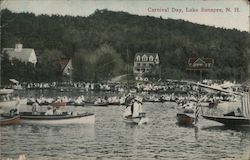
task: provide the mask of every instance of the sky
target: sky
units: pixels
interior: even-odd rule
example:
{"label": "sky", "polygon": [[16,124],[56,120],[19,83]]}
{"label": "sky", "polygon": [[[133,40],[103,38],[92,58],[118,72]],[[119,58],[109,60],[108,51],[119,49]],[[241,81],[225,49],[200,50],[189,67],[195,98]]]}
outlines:
{"label": "sky", "polygon": [[247,0],[1,0],[1,7],[2,9],[6,8],[12,11],[17,12],[31,12],[37,15],[42,14],[50,14],[48,15],[57,14],[61,15],[84,16],[88,16],[93,13],[97,9],[106,9],[114,11],[124,11],[132,14],[141,15],[146,15],[158,17],[176,19],[181,19],[195,23],[203,24],[222,28],[235,29],[242,31],[249,31],[249,6]]}

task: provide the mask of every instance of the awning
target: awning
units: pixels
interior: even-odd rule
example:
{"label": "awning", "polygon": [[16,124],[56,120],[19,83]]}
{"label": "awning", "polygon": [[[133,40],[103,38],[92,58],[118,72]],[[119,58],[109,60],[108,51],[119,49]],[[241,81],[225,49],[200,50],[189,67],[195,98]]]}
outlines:
{"label": "awning", "polygon": [[20,82],[14,79],[9,79],[9,81],[11,81],[13,83],[18,84]]}

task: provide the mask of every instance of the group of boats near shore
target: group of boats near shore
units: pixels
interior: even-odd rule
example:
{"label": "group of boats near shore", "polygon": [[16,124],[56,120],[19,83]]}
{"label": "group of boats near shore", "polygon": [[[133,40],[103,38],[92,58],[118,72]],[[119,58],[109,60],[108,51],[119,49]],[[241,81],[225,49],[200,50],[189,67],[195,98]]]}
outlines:
{"label": "group of boats near shore", "polygon": [[[0,104],[1,114],[0,125],[12,125],[21,123],[30,124],[48,124],[52,125],[71,124],[95,124],[95,113],[81,113],[66,111],[61,111],[62,108],[69,105],[72,106],[93,106],[106,107],[110,105],[125,106],[124,113],[121,119],[126,123],[139,124],[139,125],[148,123],[150,121],[142,109],[143,103],[151,102],[152,103],[159,103],[170,102],[177,103],[177,108],[178,110],[176,116],[178,125],[194,125],[198,122],[198,118],[202,117],[208,120],[216,121],[225,125],[234,125],[239,126],[246,125],[250,125],[250,107],[249,88],[245,88],[240,91],[231,90],[227,88],[220,88],[200,83],[190,82],[181,82],[183,88],[189,88],[190,90],[184,94],[173,92],[165,92],[161,89],[156,91],[143,88],[142,85],[138,85],[127,93],[118,96],[119,94],[109,97],[106,95],[103,97],[95,97],[95,100],[90,100],[83,95],[73,98],[69,98],[66,96],[53,98],[40,96],[40,97],[21,98],[12,95],[14,91],[13,89],[0,89]],[[32,105],[32,111],[28,112],[19,112],[19,106],[24,105]],[[38,111],[40,106],[47,106],[48,110],[46,112],[42,111]],[[225,109],[219,114],[213,111]]]}

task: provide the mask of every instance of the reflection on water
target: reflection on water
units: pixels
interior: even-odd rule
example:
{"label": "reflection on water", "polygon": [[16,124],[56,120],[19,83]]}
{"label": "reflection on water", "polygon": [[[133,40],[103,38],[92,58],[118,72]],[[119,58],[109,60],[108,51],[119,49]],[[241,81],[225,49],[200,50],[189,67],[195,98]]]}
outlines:
{"label": "reflection on water", "polygon": [[[221,159],[229,157],[239,157],[246,154],[246,150],[250,145],[250,132],[249,128],[229,128],[213,122],[202,119],[198,122],[198,126],[180,126],[176,124],[176,111],[174,103],[155,104],[151,103],[145,103],[144,109],[149,119],[149,124],[140,126],[123,123],[121,116],[124,107],[120,106],[98,107],[76,107],[70,106],[66,109],[82,112],[85,111],[95,113],[97,122],[93,125],[65,125],[57,126],[35,125],[22,125],[1,127],[1,157],[18,157],[19,154],[26,154],[29,159],[108,159],[163,159],[192,159],[196,160],[205,159]],[[26,105],[23,109],[29,109]]]}

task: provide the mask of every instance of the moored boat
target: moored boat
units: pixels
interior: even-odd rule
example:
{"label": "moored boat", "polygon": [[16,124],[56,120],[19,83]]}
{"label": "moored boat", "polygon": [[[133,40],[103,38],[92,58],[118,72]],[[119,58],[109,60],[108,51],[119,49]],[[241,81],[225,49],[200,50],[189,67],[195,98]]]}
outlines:
{"label": "moored boat", "polygon": [[67,112],[63,112],[62,114],[56,115],[45,115],[45,112],[40,112],[34,115],[33,116],[32,112],[20,112],[21,123],[36,124],[46,124],[51,125],[70,124],[94,124],[95,122],[95,115],[92,113],[85,113],[71,114]]}
{"label": "moored boat", "polygon": [[1,115],[0,120],[0,126],[9,125],[15,125],[20,123],[20,116],[18,115],[10,116],[9,114],[7,115]]}

